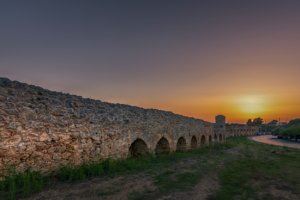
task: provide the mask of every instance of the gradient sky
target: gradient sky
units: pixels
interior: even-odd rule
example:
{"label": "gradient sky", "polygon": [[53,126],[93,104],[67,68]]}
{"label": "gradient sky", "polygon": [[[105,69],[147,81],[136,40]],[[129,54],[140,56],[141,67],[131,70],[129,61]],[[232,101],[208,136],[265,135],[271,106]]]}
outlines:
{"label": "gradient sky", "polygon": [[261,117],[267,121],[280,118],[284,121],[300,116],[300,0],[220,1],[96,1],[84,0],[80,1],[46,0],[27,1],[1,0],[0,5],[0,76],[44,87],[48,89],[66,92],[111,102],[117,102],[151,108],[157,108],[210,121],[213,121],[216,114],[225,114],[229,122],[245,122],[248,118]]}

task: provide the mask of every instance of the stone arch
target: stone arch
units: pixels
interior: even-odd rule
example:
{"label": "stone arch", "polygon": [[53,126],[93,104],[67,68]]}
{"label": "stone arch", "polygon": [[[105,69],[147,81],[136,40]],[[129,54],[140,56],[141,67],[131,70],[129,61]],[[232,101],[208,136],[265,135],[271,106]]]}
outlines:
{"label": "stone arch", "polygon": [[213,143],[212,142],[212,137],[213,136],[209,135],[209,144]]}
{"label": "stone arch", "polygon": [[148,154],[149,152],[149,150],[146,143],[145,144],[144,140],[138,138],[138,139],[135,140],[131,145],[129,149],[129,155],[133,157],[137,157]]}
{"label": "stone arch", "polygon": [[166,154],[170,152],[170,148],[169,141],[164,137],[162,137],[157,143],[156,145],[155,152],[157,155],[160,154]]}
{"label": "stone arch", "polygon": [[201,138],[201,146],[204,146],[206,144],[206,140],[205,135],[202,135]]}
{"label": "stone arch", "polygon": [[177,142],[176,149],[176,151],[180,151],[179,152],[187,150],[186,149],[186,145],[187,147],[186,142],[186,141],[184,137],[180,137]]}
{"label": "stone arch", "polygon": [[197,140],[195,136],[194,135],[191,139],[191,149],[196,149],[197,147]]}
{"label": "stone arch", "polygon": [[218,142],[218,138],[216,133],[214,136],[214,142]]}

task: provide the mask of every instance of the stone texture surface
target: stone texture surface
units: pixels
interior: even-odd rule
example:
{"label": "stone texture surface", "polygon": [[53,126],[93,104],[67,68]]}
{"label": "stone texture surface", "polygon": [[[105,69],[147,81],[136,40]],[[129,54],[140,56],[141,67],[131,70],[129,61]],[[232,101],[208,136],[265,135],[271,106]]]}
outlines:
{"label": "stone texture surface", "polygon": [[224,140],[226,132],[225,128],[216,128],[211,124],[202,120],[186,117],[169,112],[152,109],[145,109],[127,105],[115,104],[94,100],[73,95],[50,91],[42,88],[14,81],[4,78],[0,78],[0,176],[6,174],[9,167],[14,166],[19,173],[29,168],[44,172],[52,171],[64,165],[71,164],[75,165],[92,162],[108,158],[126,158],[131,144],[138,138],[145,142],[150,152],[155,152],[157,142],[164,136],[168,141],[171,151],[175,151],[178,139],[182,137],[186,140],[187,148],[191,148],[191,137],[196,136],[198,148],[203,134],[207,144],[211,135],[217,134],[219,138]]}

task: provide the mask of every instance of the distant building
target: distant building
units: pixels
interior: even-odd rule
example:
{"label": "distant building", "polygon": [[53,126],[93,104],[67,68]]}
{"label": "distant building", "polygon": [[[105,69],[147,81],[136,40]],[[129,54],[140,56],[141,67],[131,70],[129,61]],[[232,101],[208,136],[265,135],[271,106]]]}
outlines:
{"label": "distant building", "polygon": [[223,115],[217,115],[215,118],[216,125],[221,127],[226,125],[224,124],[226,123],[225,120],[225,116]]}

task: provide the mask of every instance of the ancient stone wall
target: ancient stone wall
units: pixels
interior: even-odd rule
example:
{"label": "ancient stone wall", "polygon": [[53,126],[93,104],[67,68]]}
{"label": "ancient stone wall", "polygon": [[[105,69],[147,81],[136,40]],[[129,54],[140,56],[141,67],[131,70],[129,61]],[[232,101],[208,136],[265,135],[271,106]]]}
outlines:
{"label": "ancient stone wall", "polygon": [[227,126],[226,129],[226,134],[225,134],[227,137],[232,136],[252,136],[256,134],[259,130],[259,128],[255,126],[240,125],[238,126],[234,125],[236,126]]}
{"label": "ancient stone wall", "polygon": [[216,129],[209,123],[202,120],[186,117],[169,112],[152,109],[146,109],[125,105],[108,103],[67,94],[52,91],[3,78],[0,78],[0,176],[5,174],[12,165],[20,172],[29,168],[44,172],[48,172],[65,165],[75,165],[83,163],[88,163],[108,158],[125,158],[131,155],[134,156],[146,153],[163,153],[171,151],[192,149],[208,144],[225,140],[225,131]]}

